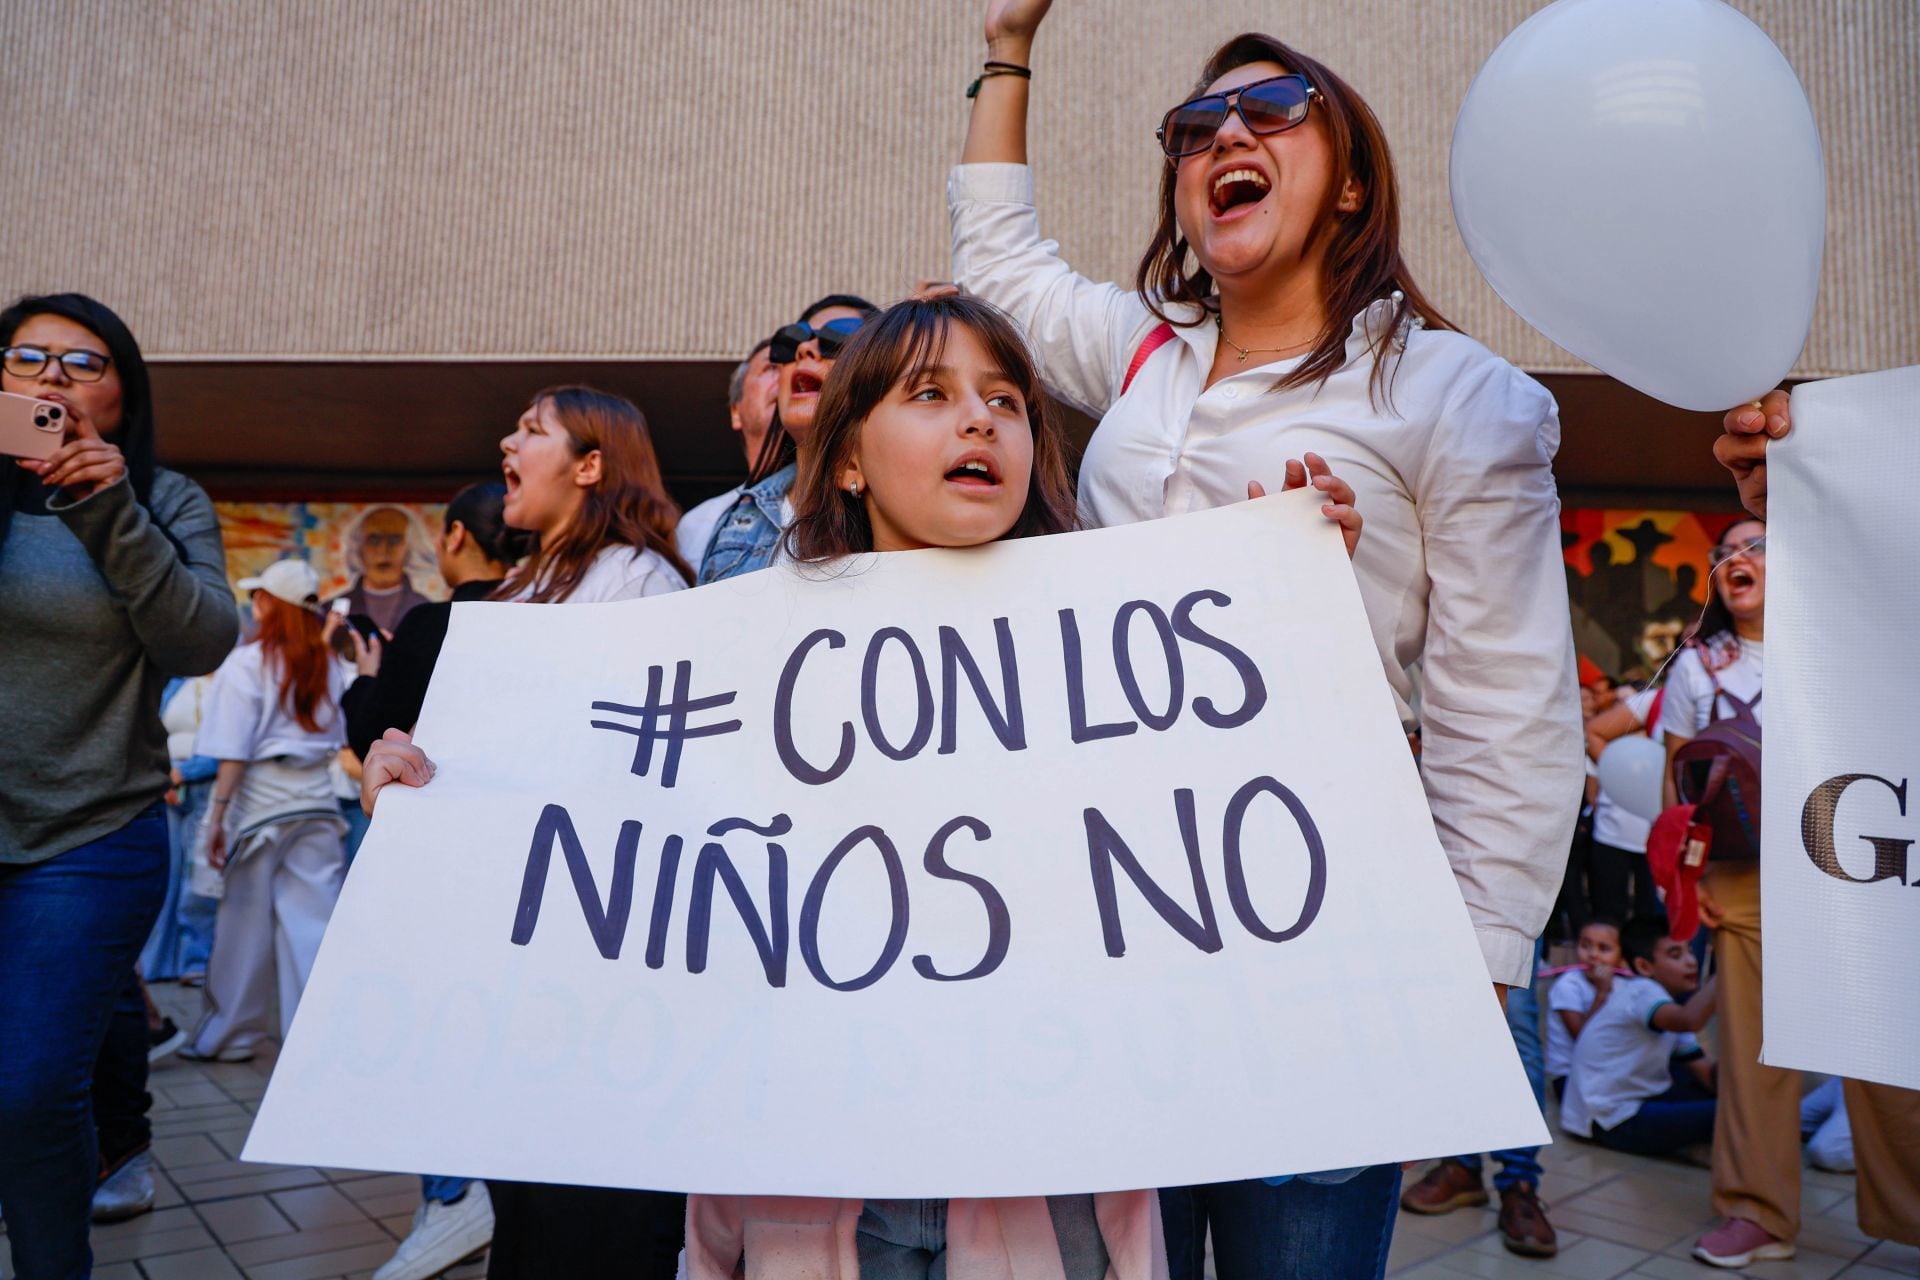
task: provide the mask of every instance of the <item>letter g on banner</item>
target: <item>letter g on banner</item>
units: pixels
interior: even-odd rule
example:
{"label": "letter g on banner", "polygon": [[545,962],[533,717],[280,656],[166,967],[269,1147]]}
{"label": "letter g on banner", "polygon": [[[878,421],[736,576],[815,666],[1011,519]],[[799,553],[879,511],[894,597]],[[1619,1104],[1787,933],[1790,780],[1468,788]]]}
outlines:
{"label": "letter g on banner", "polygon": [[1869,781],[1877,783],[1894,794],[1901,818],[1907,815],[1907,780],[1896,784],[1881,776],[1864,773],[1852,773],[1837,776],[1822,783],[1811,793],[1803,809],[1802,832],[1804,846],[1814,865],[1827,875],[1850,883],[1867,884],[1889,879],[1906,882],[1908,863],[1907,852],[1916,841],[1885,836],[1860,836],[1874,847],[1875,854],[1874,872],[1869,876],[1857,877],[1849,874],[1839,860],[1834,827],[1839,802],[1846,790],[1856,782]]}

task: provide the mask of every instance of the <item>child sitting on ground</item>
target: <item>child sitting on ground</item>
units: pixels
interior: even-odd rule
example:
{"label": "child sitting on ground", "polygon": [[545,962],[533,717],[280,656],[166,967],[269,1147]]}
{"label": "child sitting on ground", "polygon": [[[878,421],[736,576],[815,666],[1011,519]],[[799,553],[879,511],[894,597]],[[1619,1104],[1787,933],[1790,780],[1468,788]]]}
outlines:
{"label": "child sitting on ground", "polygon": [[[1621,976],[1596,989],[1596,998],[1574,1048],[1571,1074],[1563,1102],[1562,1123],[1568,1133],[1620,1150],[1645,1155],[1667,1155],[1712,1140],[1715,1112],[1713,1063],[1703,1053],[1694,1035],[1712,1016],[1718,1001],[1715,982],[1699,987],[1698,962],[1686,944],[1671,937],[1664,915],[1633,920],[1622,932],[1623,952],[1635,976]],[[1684,1006],[1675,1000],[1698,991]]]}
{"label": "child sitting on ground", "polygon": [[1545,1066],[1547,1077],[1557,1099],[1564,1100],[1566,1079],[1571,1070],[1575,1041],[1588,1020],[1602,987],[1609,987],[1622,962],[1620,924],[1610,919],[1594,918],[1581,927],[1577,940],[1578,966],[1563,972],[1554,981],[1549,996]]}

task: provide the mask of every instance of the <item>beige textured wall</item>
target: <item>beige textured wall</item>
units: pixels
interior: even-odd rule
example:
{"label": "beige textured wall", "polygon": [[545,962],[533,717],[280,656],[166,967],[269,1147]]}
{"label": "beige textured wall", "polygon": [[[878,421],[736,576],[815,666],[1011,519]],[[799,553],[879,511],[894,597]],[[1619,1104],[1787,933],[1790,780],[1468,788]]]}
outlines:
{"label": "beige textured wall", "polygon": [[[960,91],[980,59],[980,0],[519,0],[11,0],[0,8],[0,135],[9,139],[0,191],[0,290],[83,287],[122,309],[154,354],[175,357],[499,356],[726,357],[830,287],[886,299],[946,265],[943,175],[958,151],[967,108]],[[1399,153],[1414,269],[1456,320],[1525,366],[1548,371],[1583,367],[1526,328],[1475,275],[1450,221],[1445,150],[1460,98],[1485,54],[1537,4],[1518,0],[1060,0],[1036,54],[1035,153],[1045,226],[1084,272],[1126,278],[1148,229],[1158,160],[1149,131],[1217,40],[1248,26],[1273,31],[1339,67],[1375,104]],[[1920,7],[1911,0],[1738,0],[1776,38],[1809,87],[1828,147],[1831,215],[1824,290],[1803,373],[1850,372],[1920,361],[1920,129]],[[1768,195],[1766,175],[1728,196],[1728,217]]]}

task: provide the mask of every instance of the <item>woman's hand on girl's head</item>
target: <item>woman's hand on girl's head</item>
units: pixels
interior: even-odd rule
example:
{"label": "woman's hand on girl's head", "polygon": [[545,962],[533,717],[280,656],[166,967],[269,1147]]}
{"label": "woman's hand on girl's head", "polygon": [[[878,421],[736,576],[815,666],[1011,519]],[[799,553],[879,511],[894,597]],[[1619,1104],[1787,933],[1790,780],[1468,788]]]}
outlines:
{"label": "woman's hand on girl's head", "polygon": [[1791,426],[1788,392],[1776,389],[1756,402],[1730,410],[1723,419],[1723,434],[1714,444],[1714,456],[1733,476],[1743,505],[1754,515],[1765,518],[1767,503],[1766,451],[1770,440],[1786,436]]}
{"label": "woman's hand on girl's head", "polygon": [[126,475],[126,461],[120,449],[104,439],[79,408],[70,404],[66,408],[70,425],[68,440],[46,460],[21,459],[19,465],[39,476],[43,484],[72,491],[75,500],[86,500]]}
{"label": "woman's hand on girl's head", "polygon": [[[1318,454],[1308,452],[1304,461],[1290,459],[1285,466],[1283,493],[1311,486],[1321,492],[1327,500],[1322,507],[1322,514],[1340,526],[1349,558],[1353,556],[1362,532],[1363,519],[1356,509],[1354,492],[1350,485],[1330,473],[1328,465]],[[1249,499],[1265,496],[1265,488],[1256,481],[1248,484]]]}
{"label": "woman's hand on girl's head", "polygon": [[363,764],[361,783],[361,807],[368,817],[373,815],[379,792],[387,785],[394,782],[413,787],[421,787],[430,782],[436,771],[433,762],[417,747],[412,744],[410,734],[398,729],[388,729],[380,740],[373,743]]}

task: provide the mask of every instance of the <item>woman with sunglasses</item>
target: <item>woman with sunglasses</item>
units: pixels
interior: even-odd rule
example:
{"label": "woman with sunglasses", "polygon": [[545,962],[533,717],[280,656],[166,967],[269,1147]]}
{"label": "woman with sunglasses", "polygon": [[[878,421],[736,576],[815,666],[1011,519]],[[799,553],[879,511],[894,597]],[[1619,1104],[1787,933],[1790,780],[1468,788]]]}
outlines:
{"label": "woman with sunglasses", "polygon": [[[134,965],[166,894],[171,860],[164,803],[171,768],[159,706],[167,680],[214,670],[234,645],[239,626],[214,507],[197,484],[156,465],[151,389],[134,335],[111,309],[81,294],[22,298],[0,314],[0,390],[62,404],[70,421],[66,443],[44,462],[0,458],[0,676],[6,731],[0,738],[0,1193],[15,1274],[25,1280],[87,1274],[89,1209],[101,1168],[90,1089],[111,1022],[115,1044],[132,1037],[136,1102],[144,1086],[146,1019]],[[135,1159],[147,1140],[143,1113],[117,1156]]]}
{"label": "woman with sunglasses", "polygon": [[826,376],[847,340],[879,310],[860,296],[833,293],[805,308],[796,322],[782,327],[772,336],[768,359],[779,371],[776,414],[739,497],[720,518],[697,568],[697,583],[702,585],[766,567],[775,557],[781,535],[792,518],[788,495],[796,477],[795,449],[810,431]]}
{"label": "woman with sunglasses", "polygon": [[[1102,421],[1084,457],[1078,489],[1082,519],[1101,527],[1235,502],[1251,478],[1277,490],[1283,461],[1312,449],[1353,486],[1370,530],[1353,561],[1384,666],[1409,731],[1420,730],[1425,787],[1497,990],[1531,983],[1534,946],[1556,896],[1582,777],[1580,720],[1551,460],[1559,442],[1556,405],[1540,385],[1448,325],[1418,289],[1399,252],[1397,186],[1386,137],[1365,101],[1328,68],[1269,37],[1249,33],[1228,41],[1208,61],[1192,94],[1161,121],[1160,219],[1131,290],[1078,277],[1040,232],[1025,142],[1031,45],[1050,0],[992,0],[987,17],[988,60],[977,82],[962,162],[948,183],[956,281],[1012,313],[1027,331],[1050,387]],[[1221,1278],[1381,1274],[1394,1218],[1400,1170],[1382,1165],[1342,1181],[1249,1182],[1180,1190],[1163,1196],[1174,1276],[1197,1276],[1209,1221]],[[1503,1187],[1503,1219],[1537,1251],[1551,1237],[1529,1181]],[[1424,671],[1420,716],[1413,715],[1415,664]]]}

